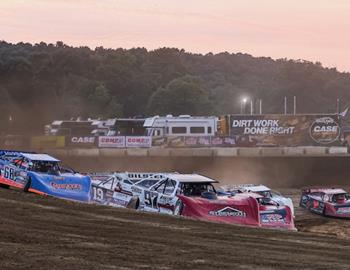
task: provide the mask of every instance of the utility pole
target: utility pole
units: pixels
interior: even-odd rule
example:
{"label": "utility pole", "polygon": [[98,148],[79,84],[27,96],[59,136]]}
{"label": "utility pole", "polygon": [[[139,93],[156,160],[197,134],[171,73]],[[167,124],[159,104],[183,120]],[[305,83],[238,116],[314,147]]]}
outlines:
{"label": "utility pole", "polygon": [[296,96],[294,96],[293,99],[293,114],[296,115]]}

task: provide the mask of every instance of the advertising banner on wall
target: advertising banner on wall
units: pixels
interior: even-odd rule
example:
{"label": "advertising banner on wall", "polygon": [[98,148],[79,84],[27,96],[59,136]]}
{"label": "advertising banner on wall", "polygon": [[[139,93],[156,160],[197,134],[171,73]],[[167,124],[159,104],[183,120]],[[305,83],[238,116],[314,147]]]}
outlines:
{"label": "advertising banner on wall", "polygon": [[152,146],[152,137],[146,136],[126,136],[126,146],[127,148],[131,147],[140,148],[148,148]]}
{"label": "advertising banner on wall", "polygon": [[92,136],[67,136],[66,139],[66,145],[72,147],[94,147],[95,145],[95,143],[96,137]]}
{"label": "advertising banner on wall", "polygon": [[332,145],[339,143],[340,127],[338,116],[333,114],[327,115],[269,115],[230,115],[230,135],[236,138],[237,146],[283,146]]}
{"label": "advertising banner on wall", "polygon": [[184,137],[184,142],[185,142],[184,146],[189,147],[209,147],[211,144],[211,138],[208,136],[204,136],[200,137]]}
{"label": "advertising banner on wall", "polygon": [[100,136],[98,139],[98,146],[102,148],[125,148],[125,136]]}
{"label": "advertising banner on wall", "polygon": [[31,138],[31,147],[35,149],[40,148],[61,148],[65,147],[65,137],[63,136],[51,136],[47,135],[45,136],[35,136]]}
{"label": "advertising banner on wall", "polygon": [[192,147],[190,148],[197,147],[231,147],[236,146],[236,141],[234,137],[225,137],[217,136],[213,137],[209,136],[180,136],[176,137],[169,137],[167,141],[167,147],[172,147],[176,148],[181,147]]}
{"label": "advertising banner on wall", "polygon": [[216,147],[232,147],[236,146],[236,141],[234,137],[212,137],[211,140],[211,146]]}

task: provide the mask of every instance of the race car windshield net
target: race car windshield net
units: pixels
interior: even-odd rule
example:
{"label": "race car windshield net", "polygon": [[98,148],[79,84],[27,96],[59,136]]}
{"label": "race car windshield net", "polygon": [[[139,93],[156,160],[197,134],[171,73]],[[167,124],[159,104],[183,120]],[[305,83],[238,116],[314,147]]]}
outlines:
{"label": "race car windshield net", "polygon": [[337,194],[333,195],[331,200],[333,200],[331,201],[335,203],[344,202],[350,200],[350,194],[344,193],[342,194]]}
{"label": "race car windshield net", "polygon": [[204,192],[212,192],[216,193],[215,189],[212,184],[204,183],[182,183],[182,193],[186,196],[202,196],[200,195]]}
{"label": "race car windshield net", "polygon": [[135,184],[138,186],[145,187],[143,188],[148,188],[152,186],[158,182],[160,180],[158,179],[146,179],[148,180],[143,180]]}
{"label": "race car windshield net", "polygon": [[51,174],[59,174],[60,172],[60,166],[59,168],[58,162],[39,161],[34,161],[32,166],[28,169],[35,172],[37,172]]}
{"label": "race car windshield net", "polygon": [[266,198],[271,198],[272,196],[270,191],[268,189],[267,191],[263,191],[255,192],[258,194]]}

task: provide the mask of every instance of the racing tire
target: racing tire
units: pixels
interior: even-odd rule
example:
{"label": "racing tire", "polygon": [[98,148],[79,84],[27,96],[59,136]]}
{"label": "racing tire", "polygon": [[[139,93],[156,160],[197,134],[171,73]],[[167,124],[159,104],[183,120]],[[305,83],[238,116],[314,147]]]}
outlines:
{"label": "racing tire", "polygon": [[31,186],[31,178],[29,178],[26,184],[23,189],[24,192],[29,192],[29,190]]}
{"label": "racing tire", "polygon": [[9,189],[10,186],[5,184],[2,184],[1,182],[0,187],[0,188]]}
{"label": "racing tire", "polygon": [[184,206],[182,201],[180,200],[178,200],[175,205],[173,213],[176,216],[181,216],[183,211],[183,206]]}
{"label": "racing tire", "polygon": [[135,209],[136,211],[139,207],[140,201],[138,197],[133,197],[130,201],[126,207],[126,208],[131,209]]}

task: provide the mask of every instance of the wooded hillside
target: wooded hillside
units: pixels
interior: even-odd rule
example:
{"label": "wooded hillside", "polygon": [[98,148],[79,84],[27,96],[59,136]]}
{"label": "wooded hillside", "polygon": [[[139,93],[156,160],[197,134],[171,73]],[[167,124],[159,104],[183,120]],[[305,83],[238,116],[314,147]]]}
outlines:
{"label": "wooded hillside", "polygon": [[55,119],[68,119],[72,117],[125,117],[165,114],[217,115],[240,112],[240,100],[243,95],[255,100],[263,99],[263,113],[283,113],[283,97],[288,96],[290,112],[292,108],[292,96],[297,96],[299,113],[336,112],[336,98],[341,98],[344,107],[350,99],[350,73],[340,73],[335,69],[322,68],[322,64],[282,59],[257,58],[241,53],[233,54],[227,53],[199,55],[172,48],[162,48],[152,51],[142,48],[128,49],[105,49],[101,47],[94,50],[84,47],[74,48],[59,42],[52,44],[41,43],[33,45],[26,43],[12,44],[2,41],[0,45],[0,130],[5,133],[10,127],[13,132],[41,133],[44,125]]}

